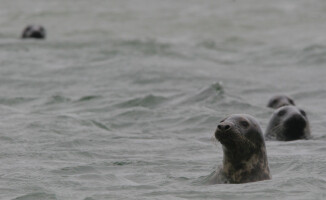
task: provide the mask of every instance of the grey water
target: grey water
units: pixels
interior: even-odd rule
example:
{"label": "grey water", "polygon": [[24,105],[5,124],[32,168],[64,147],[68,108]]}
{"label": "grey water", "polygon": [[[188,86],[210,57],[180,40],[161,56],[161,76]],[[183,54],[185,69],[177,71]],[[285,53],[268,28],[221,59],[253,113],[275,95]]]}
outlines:
{"label": "grey water", "polygon": [[[235,0],[162,0],[58,0],[54,1],[34,0],[1,0],[0,17],[0,199],[9,200],[61,199],[86,200],[117,199],[287,199],[326,199],[326,81],[326,2],[322,0],[276,0],[272,1],[250,0],[245,1]],[[213,137],[217,122],[229,114],[246,113],[256,117],[264,130],[273,111],[265,106],[274,94],[286,94],[291,96],[299,107],[308,113],[313,139],[288,142],[267,142],[267,153],[272,176],[272,180],[243,184],[204,185],[197,182],[203,177],[207,176],[221,164],[223,158],[221,145]],[[21,31],[27,24],[42,24],[47,30],[47,40],[20,40]]]}

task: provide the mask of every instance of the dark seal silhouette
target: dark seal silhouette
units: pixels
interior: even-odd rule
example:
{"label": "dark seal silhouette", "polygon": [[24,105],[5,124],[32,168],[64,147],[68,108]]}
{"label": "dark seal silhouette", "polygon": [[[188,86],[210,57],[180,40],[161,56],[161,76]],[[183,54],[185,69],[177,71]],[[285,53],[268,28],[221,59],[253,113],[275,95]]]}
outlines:
{"label": "dark seal silhouette", "polygon": [[266,180],[271,179],[263,134],[261,129],[256,119],[249,115],[245,114],[234,114],[222,120],[218,125],[215,134],[216,139],[222,144],[224,153],[223,164],[220,168],[207,177],[206,181],[211,184],[226,183],[245,183]]}
{"label": "dark seal silhouette", "polygon": [[39,39],[45,39],[46,37],[46,32],[43,26],[35,25],[29,25],[23,30],[22,37],[24,39],[30,38]]}
{"label": "dark seal silhouette", "polygon": [[288,141],[302,139],[308,139],[311,137],[310,130],[309,122],[306,114],[303,110],[298,108],[295,106],[283,106],[274,111],[268,125],[265,133],[265,137],[267,140],[271,140]]}
{"label": "dark seal silhouette", "polygon": [[285,95],[275,95],[277,96],[273,96],[269,101],[267,105],[267,107],[273,108],[276,109],[283,106],[290,105],[295,105],[294,100],[291,98]]}

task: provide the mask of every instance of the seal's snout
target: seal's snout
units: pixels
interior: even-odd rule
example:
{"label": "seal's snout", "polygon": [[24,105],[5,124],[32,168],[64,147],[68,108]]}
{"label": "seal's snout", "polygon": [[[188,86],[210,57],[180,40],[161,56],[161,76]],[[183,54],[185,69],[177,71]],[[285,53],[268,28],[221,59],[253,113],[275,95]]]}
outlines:
{"label": "seal's snout", "polygon": [[221,121],[217,126],[215,133],[215,137],[217,140],[221,142],[221,144],[225,145],[231,141],[234,136],[235,131],[234,128],[234,124],[232,122],[228,121]]}
{"label": "seal's snout", "polygon": [[299,114],[294,114],[296,115],[293,115],[285,121],[286,125],[288,125],[290,127],[305,127],[306,125],[306,121],[303,117],[303,116]]}
{"label": "seal's snout", "polygon": [[228,123],[223,122],[221,123],[217,126],[218,131],[219,130],[222,131],[226,131],[230,129],[231,129],[231,125]]}
{"label": "seal's snout", "polygon": [[297,106],[289,105],[277,109],[274,112],[268,126],[266,130],[266,134],[265,135],[267,139],[277,140],[284,141],[288,141],[300,139],[310,139],[310,128],[308,119],[306,114],[303,110],[296,107]]}
{"label": "seal's snout", "polygon": [[33,33],[32,32],[30,37],[35,38],[43,38],[44,37],[42,32],[37,30],[35,31]]}

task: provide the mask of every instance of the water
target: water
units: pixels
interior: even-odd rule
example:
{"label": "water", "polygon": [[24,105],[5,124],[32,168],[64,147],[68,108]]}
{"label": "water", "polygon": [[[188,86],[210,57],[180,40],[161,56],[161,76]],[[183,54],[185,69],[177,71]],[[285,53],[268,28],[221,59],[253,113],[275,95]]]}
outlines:
{"label": "water", "polygon": [[[0,198],[21,200],[38,199],[74,199],[87,200],[110,199],[301,199],[326,199],[325,147],[326,111],[325,107],[326,41],[326,2],[319,0],[236,1],[226,0],[217,1],[173,0],[160,1],[148,0],[100,0],[88,1],[58,0],[53,2],[38,0],[2,0],[0,11],[0,116]],[[275,94],[287,94],[293,97],[297,105],[306,111],[311,123],[313,139],[306,141],[280,142],[267,142],[267,152],[273,180],[237,185],[208,185],[198,184],[198,180],[212,172],[223,160],[221,145],[212,139],[217,122],[230,113],[247,113],[256,117],[264,130],[273,111],[266,108],[267,100]],[[45,41],[19,40],[22,29],[30,23],[43,24],[49,34]]]}

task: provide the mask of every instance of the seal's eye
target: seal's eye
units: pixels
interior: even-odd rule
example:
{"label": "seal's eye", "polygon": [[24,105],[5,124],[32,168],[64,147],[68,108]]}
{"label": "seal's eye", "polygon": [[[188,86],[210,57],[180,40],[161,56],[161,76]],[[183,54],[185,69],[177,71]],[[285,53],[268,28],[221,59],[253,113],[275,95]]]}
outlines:
{"label": "seal's eye", "polygon": [[247,121],[242,121],[240,122],[241,126],[242,126],[246,128],[250,125],[249,124]]}
{"label": "seal's eye", "polygon": [[300,113],[304,116],[306,117],[306,112],[302,110],[300,110]]}
{"label": "seal's eye", "polygon": [[285,115],[286,111],[287,110],[283,110],[279,111],[277,115],[280,116],[281,116]]}
{"label": "seal's eye", "polygon": [[290,103],[290,104],[295,105],[293,100],[292,99],[288,99]]}

